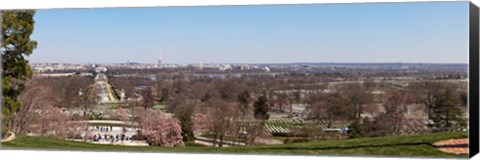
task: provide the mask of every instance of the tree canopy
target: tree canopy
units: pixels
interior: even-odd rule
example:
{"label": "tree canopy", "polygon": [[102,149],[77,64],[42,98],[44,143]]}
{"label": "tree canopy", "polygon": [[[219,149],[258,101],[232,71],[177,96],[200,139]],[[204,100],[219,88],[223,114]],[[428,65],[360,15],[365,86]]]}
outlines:
{"label": "tree canopy", "polygon": [[6,11],[1,13],[1,27],[2,41],[0,50],[2,55],[2,79],[3,83],[2,90],[2,123],[2,133],[7,131],[11,115],[18,111],[20,107],[20,104],[17,99],[23,89],[24,89],[26,81],[31,77],[32,72],[27,60],[26,57],[32,54],[34,49],[37,47],[37,42],[29,38],[34,31],[34,17],[35,11],[28,11]]}
{"label": "tree canopy", "polygon": [[268,100],[266,96],[262,95],[263,96],[258,97],[258,99],[254,104],[254,117],[259,120],[268,120],[269,116],[268,111],[269,109]]}

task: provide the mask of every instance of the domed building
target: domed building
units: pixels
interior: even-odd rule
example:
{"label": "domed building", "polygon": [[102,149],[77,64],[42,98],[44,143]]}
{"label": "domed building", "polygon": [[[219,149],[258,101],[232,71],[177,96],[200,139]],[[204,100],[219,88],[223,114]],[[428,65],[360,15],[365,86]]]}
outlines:
{"label": "domed building", "polygon": [[95,72],[100,73],[105,73],[107,70],[107,68],[103,67],[99,66],[101,67],[97,67],[95,68]]}

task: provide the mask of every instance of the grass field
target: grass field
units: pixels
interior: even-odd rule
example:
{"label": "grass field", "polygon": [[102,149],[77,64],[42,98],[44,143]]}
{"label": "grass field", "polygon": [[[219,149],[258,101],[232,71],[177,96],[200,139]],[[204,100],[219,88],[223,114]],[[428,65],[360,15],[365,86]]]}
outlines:
{"label": "grass field", "polygon": [[441,140],[461,138],[467,138],[467,132],[450,132],[448,133],[437,133],[421,135],[392,137],[372,138],[364,138],[343,140],[321,141],[312,142],[277,145],[240,146],[223,148],[216,148],[200,146],[195,144],[188,144],[184,147],[169,148],[163,147],[151,147],[123,146],[103,145],[68,141],[44,137],[38,137],[18,136],[14,142],[2,143],[2,148],[7,149],[32,149],[55,150],[74,150],[97,151],[122,151],[145,152],[179,152],[202,153],[223,153],[246,154],[278,154],[301,155],[312,155],[365,156],[396,156],[407,157],[411,156],[418,157],[436,157],[467,158],[467,155],[457,155],[444,153],[437,150],[431,143]]}

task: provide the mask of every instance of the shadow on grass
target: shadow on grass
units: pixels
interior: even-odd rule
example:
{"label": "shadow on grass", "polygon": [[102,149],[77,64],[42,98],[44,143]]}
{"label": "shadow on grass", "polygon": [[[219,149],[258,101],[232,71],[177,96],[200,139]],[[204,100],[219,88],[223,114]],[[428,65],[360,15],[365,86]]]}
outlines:
{"label": "shadow on grass", "polygon": [[281,149],[279,150],[290,149],[294,149],[299,150],[297,149],[304,150],[346,150],[350,149],[367,148],[374,148],[391,147],[406,146],[423,145],[427,145],[432,147],[436,147],[432,144],[427,142],[416,142],[414,143],[398,143],[392,144],[372,145],[364,145],[348,146],[340,147],[342,146],[328,147],[297,147],[299,146],[291,147],[263,147],[260,149],[267,149],[274,150]]}
{"label": "shadow on grass", "polygon": [[435,147],[440,148],[467,148],[470,146],[467,144],[451,144],[449,145],[438,145]]}

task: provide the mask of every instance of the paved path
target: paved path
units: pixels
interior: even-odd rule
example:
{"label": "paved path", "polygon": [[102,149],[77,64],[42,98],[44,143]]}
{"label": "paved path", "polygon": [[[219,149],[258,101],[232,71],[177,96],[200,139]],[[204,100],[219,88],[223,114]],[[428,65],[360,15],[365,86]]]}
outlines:
{"label": "paved path", "polygon": [[[75,122],[86,123],[98,123],[113,124],[119,124],[128,125],[132,123],[128,122],[115,120],[88,120],[86,121],[77,121]],[[134,123],[135,126],[138,123]]]}
{"label": "paved path", "polygon": [[[194,143],[209,147],[212,147],[212,143],[210,142],[199,140],[195,140]],[[229,145],[223,145],[223,147],[229,147]]]}
{"label": "paved path", "polygon": [[255,141],[256,143],[263,144],[275,145],[278,144],[283,144],[283,141],[278,140],[270,138],[257,138]]}
{"label": "paved path", "polygon": [[[194,143],[206,146],[212,146],[213,140],[214,142],[213,138],[202,137],[200,136],[196,136],[196,141],[195,139]],[[279,140],[267,138],[258,138],[254,141],[257,143],[262,144],[271,144],[269,145],[276,144],[283,144],[283,142]],[[232,145],[233,144],[237,146],[245,146],[246,144],[242,142],[237,142],[224,140],[224,147],[228,147]],[[219,140],[216,141],[219,142]]]}
{"label": "paved path", "polygon": [[[196,140],[195,139],[194,143],[207,146],[211,146],[213,145],[213,141],[215,141],[211,138],[203,137],[199,136],[195,136]],[[245,146],[245,143],[239,142],[228,141],[224,140],[223,142],[223,146],[226,147],[231,146],[232,144],[236,145]],[[219,142],[219,140],[216,141]]]}
{"label": "paved path", "polygon": [[[88,129],[88,132],[83,131],[81,135],[82,135],[83,138],[86,134],[89,138],[93,135],[99,135],[103,138],[99,141],[92,141],[88,140],[87,142],[97,144],[107,144],[116,145],[137,146],[148,146],[148,144],[144,141],[136,141],[128,140],[120,141],[122,140],[117,140],[113,142],[110,140],[105,140],[105,135],[111,135],[114,137],[119,136],[119,138],[122,134],[126,135],[124,136],[130,138],[133,136],[137,134],[137,130],[134,128],[125,128],[125,132],[124,133],[123,127],[117,127],[113,126],[111,131],[109,126],[100,126],[98,127],[108,128],[108,131],[97,129],[97,127],[92,127],[91,125]],[[77,139],[73,141],[84,141],[81,139]]]}
{"label": "paved path", "polygon": [[[112,142],[98,141],[100,142],[87,141],[87,142],[95,144],[99,144],[114,145],[132,146],[149,146],[146,142],[142,141],[124,141]],[[81,142],[85,142],[83,140],[75,139],[66,139],[68,140]]]}
{"label": "paved path", "polygon": [[469,154],[469,149],[468,147],[469,141],[466,137],[465,139],[453,139],[435,142],[433,145],[437,147],[438,147],[439,150],[443,152],[455,154],[465,154],[465,155]]}
{"label": "paved path", "polygon": [[105,73],[98,73],[95,78],[95,82],[94,84],[98,90],[97,96],[101,97],[101,100],[100,98],[99,102],[104,103],[108,103],[117,101],[113,95],[111,88],[111,87],[108,83],[108,79]]}
{"label": "paved path", "polygon": [[7,139],[3,139],[2,138],[1,143],[5,142],[9,142],[15,140],[16,137],[14,133],[12,132],[7,132],[10,134],[9,137],[5,138]]}

